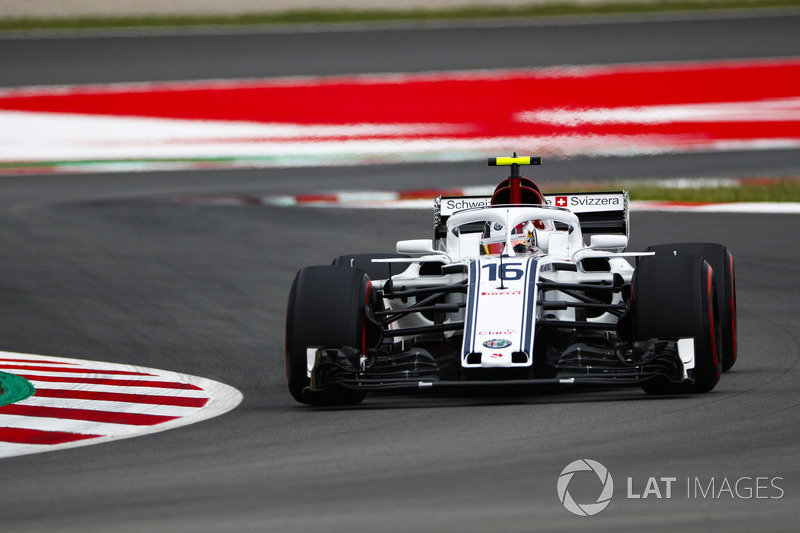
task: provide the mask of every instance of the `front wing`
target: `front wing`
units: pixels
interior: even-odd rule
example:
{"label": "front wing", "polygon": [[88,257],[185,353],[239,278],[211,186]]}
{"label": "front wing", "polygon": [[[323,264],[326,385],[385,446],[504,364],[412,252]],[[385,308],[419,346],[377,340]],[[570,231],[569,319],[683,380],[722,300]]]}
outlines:
{"label": "front wing", "polygon": [[364,391],[390,390],[397,391],[475,391],[482,390],[528,392],[557,388],[609,388],[636,386],[655,380],[679,383],[691,379],[688,371],[694,367],[693,339],[660,339],[631,343],[620,343],[610,349],[581,343],[571,346],[562,353],[552,375],[536,375],[534,368],[514,373],[490,372],[442,377],[448,370],[442,368],[449,358],[420,347],[393,354],[375,352],[364,354],[352,347],[311,347],[307,349],[308,369],[311,380],[310,389],[316,391],[339,387]]}

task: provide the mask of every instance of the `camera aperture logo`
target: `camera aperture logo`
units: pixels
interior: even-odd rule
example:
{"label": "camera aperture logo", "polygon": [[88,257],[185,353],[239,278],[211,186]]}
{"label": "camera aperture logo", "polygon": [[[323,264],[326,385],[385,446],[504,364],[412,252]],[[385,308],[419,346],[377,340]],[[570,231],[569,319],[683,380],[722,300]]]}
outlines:
{"label": "camera aperture logo", "polygon": [[[613,495],[614,486],[612,477],[606,468],[599,462],[589,459],[579,459],[566,466],[559,476],[557,487],[559,499],[566,509],[579,516],[593,516],[604,510],[609,504]],[[594,472],[602,484],[602,490],[594,503],[579,503],[574,500],[568,489],[574,475],[578,472],[587,472]]]}

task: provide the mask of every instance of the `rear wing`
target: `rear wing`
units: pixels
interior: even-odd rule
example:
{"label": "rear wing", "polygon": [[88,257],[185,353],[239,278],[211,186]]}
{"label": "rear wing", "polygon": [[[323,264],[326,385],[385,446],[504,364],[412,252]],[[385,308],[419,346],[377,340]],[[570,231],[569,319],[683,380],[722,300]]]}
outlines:
{"label": "rear wing", "polygon": [[[629,197],[627,191],[610,192],[564,193],[555,193],[543,195],[545,201],[548,206],[563,207],[577,215],[581,225],[581,230],[584,235],[599,234],[610,234],[629,235]],[[434,214],[435,240],[446,237],[446,221],[454,213],[461,210],[489,206],[491,202],[491,196],[444,196],[434,199]]]}

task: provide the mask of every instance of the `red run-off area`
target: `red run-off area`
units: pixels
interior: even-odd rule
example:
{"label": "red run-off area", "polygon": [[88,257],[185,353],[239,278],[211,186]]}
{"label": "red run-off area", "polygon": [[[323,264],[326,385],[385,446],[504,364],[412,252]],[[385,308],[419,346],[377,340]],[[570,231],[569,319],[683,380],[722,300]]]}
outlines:
{"label": "red run-off area", "polygon": [[[248,142],[280,143],[310,140],[320,143],[348,140],[429,140],[433,147],[445,139],[463,148],[463,142],[495,140],[514,146],[514,139],[552,153],[571,138],[584,139],[582,147],[603,146],[603,139],[611,139],[618,150],[647,138],[646,146],[681,150],[790,148],[800,146],[800,58],[791,59],[564,67],[524,70],[503,70],[285,78],[277,79],[159,83],[6,89],[0,92],[0,110],[51,113],[298,125],[303,126],[368,125],[415,126],[398,131],[366,128],[343,136],[328,127],[322,132],[307,128],[289,138],[265,135],[248,138]],[[216,147],[227,139],[212,135]],[[246,140],[232,137],[228,142],[237,144]]]}

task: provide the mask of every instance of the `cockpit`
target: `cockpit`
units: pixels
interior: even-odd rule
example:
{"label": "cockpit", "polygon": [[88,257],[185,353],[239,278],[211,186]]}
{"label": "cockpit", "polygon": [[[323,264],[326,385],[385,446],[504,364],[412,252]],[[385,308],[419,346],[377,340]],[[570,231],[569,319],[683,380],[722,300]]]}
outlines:
{"label": "cockpit", "polygon": [[510,238],[506,234],[504,225],[496,222],[486,222],[480,241],[480,255],[537,255],[544,252],[539,245],[541,239],[539,232],[556,229],[552,223],[536,219],[519,223],[512,228]]}

